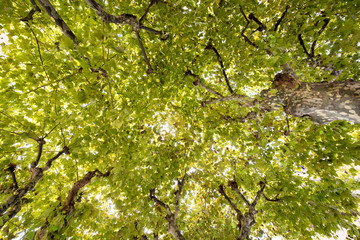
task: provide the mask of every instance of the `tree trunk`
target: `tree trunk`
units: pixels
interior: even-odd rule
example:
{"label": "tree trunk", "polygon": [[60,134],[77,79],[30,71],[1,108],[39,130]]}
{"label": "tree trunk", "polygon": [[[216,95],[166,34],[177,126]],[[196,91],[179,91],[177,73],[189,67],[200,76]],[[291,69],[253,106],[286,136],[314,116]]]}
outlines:
{"label": "tree trunk", "polygon": [[175,214],[167,214],[167,216],[165,217],[168,222],[168,226],[167,229],[170,234],[177,240],[185,240],[184,236],[183,236],[178,228],[177,224],[176,223],[176,219]]}
{"label": "tree trunk", "polygon": [[286,73],[276,74],[272,88],[278,91],[275,96],[271,96],[271,91],[265,91],[261,94],[271,102],[283,105],[285,112],[296,117],[308,116],[311,117],[312,121],[317,124],[326,124],[336,120],[343,120],[360,123],[360,82],[349,80],[351,81],[337,82],[307,83],[298,81],[297,79],[290,74]]}
{"label": "tree trunk", "polygon": [[250,207],[249,212],[246,212],[243,219],[241,223],[240,235],[238,236],[237,240],[250,240],[250,236],[251,228],[255,225],[256,221],[255,220],[255,216],[257,212],[254,207]]}

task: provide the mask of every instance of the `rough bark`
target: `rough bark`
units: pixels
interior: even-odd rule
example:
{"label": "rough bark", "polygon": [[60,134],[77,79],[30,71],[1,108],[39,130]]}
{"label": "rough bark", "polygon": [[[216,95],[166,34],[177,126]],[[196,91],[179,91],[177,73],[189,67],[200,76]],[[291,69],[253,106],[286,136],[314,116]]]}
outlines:
{"label": "rough bark", "polygon": [[69,154],[68,147],[64,147],[57,155],[47,161],[46,166],[42,168],[37,167],[33,167],[29,169],[31,175],[30,180],[26,183],[24,187],[16,189],[14,193],[5,200],[5,202],[0,205],[0,216],[3,220],[1,226],[0,224],[0,229],[5,225],[7,221],[8,221],[18,213],[25,202],[24,198],[26,194],[34,189],[37,183],[41,180],[43,176],[43,172],[47,170],[51,167],[51,163],[61,156],[63,153]]}
{"label": "rough bark", "polygon": [[277,74],[274,80],[272,88],[278,91],[275,96],[270,96],[268,91],[265,91],[261,94],[266,97],[271,102],[281,104],[284,108],[285,112],[296,117],[300,117],[307,116],[311,117],[312,121],[317,124],[326,124],[336,120],[343,120],[360,123],[360,82],[349,80],[351,81],[337,82],[307,83],[299,81],[293,76],[287,73],[280,74]]}
{"label": "rough bark", "polygon": [[37,0],[37,1],[39,4],[44,10],[54,21],[56,25],[58,25],[64,34],[66,36],[71,39],[74,43],[75,44],[77,44],[77,38],[65,22],[58,13],[51,3],[47,0]]}
{"label": "rough bark", "polygon": [[[96,176],[101,177],[105,177],[109,176],[112,169],[111,167],[105,174],[104,174],[97,169],[93,171],[88,172],[83,178],[75,182],[73,186],[69,192],[65,202],[64,203],[61,210],[63,216],[68,216],[71,214],[75,207],[75,202],[78,195],[79,190],[85,186]],[[55,232],[48,232],[47,228],[49,227],[49,223],[46,221],[39,231],[36,232],[35,235],[34,239],[38,240],[47,239],[53,239],[58,231],[54,233]],[[65,228],[67,226],[67,222],[66,220],[63,226],[61,226],[60,230]]]}
{"label": "rough bark", "polygon": [[167,214],[165,217],[168,223],[167,230],[176,240],[185,240],[184,236],[181,233],[178,227],[176,222],[180,209],[179,201],[180,199],[182,189],[186,175],[186,173],[185,173],[182,179],[178,179],[178,190],[176,191],[175,200],[175,211],[173,212],[168,205],[158,199],[155,195],[155,189],[150,190],[150,198],[157,204],[165,209]]}

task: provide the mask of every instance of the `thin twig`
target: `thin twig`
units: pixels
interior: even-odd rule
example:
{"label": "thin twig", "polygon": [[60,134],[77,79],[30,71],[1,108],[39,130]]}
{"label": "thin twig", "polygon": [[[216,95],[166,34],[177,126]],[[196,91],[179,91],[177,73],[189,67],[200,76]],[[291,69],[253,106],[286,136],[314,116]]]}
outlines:
{"label": "thin twig", "polygon": [[143,54],[144,59],[148,67],[147,73],[149,74],[153,72],[153,70],[151,66],[150,62],[148,58],[144,47],[140,37],[139,32],[135,31],[136,36],[138,40],[139,44]]}
{"label": "thin twig", "polygon": [[53,127],[50,132],[46,134],[43,138],[46,138],[56,127],[60,125],[60,123],[59,123]]}
{"label": "thin twig", "polygon": [[[66,146],[66,143],[65,138],[63,132],[63,128],[60,126],[62,138],[63,140],[63,145]],[[58,116],[56,104],[56,97],[55,99],[54,103],[55,101],[55,107],[54,105],[55,111],[56,116]]]}
{"label": "thin twig", "polygon": [[192,83],[196,86],[200,86],[206,90],[207,91],[214,94],[215,95],[221,98],[224,98],[223,95],[209,87],[203,84],[199,76],[194,74],[189,70],[185,73],[185,77],[189,75],[190,76],[196,79],[198,79]]}
{"label": "thin twig", "polygon": [[51,82],[40,86],[34,89],[27,92],[26,94],[37,91],[39,89],[50,85],[54,83],[58,83],[71,77],[82,72],[82,68],[81,68],[76,72],[61,79],[54,81]]}
{"label": "thin twig", "polygon": [[113,109],[114,107],[114,101],[111,90],[111,85],[110,81],[108,77],[106,77],[107,83],[108,81],[109,92],[111,99],[111,105]]}
{"label": "thin twig", "polygon": [[[5,113],[1,111],[0,112],[0,113],[11,119],[16,121],[17,122],[26,129],[26,126],[15,118],[10,116]],[[32,132],[35,136],[37,138],[35,138],[28,136],[30,138],[36,141],[38,140],[36,139],[40,138],[33,132]]]}
{"label": "thin twig", "polygon": [[26,24],[30,29],[35,38],[37,46],[37,51],[38,49],[39,56],[41,63],[43,69],[47,79],[49,80],[47,81],[50,81],[49,77],[44,65],[43,59],[41,53],[39,42],[37,37],[35,33],[32,29],[29,23],[27,22],[25,22]]}

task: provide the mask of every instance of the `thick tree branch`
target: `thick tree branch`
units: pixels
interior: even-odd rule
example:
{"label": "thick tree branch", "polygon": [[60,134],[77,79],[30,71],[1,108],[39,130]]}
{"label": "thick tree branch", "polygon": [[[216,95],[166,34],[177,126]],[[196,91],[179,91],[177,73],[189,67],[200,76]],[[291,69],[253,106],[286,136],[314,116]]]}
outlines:
{"label": "thick tree branch", "polygon": [[303,40],[302,37],[301,33],[300,35],[299,33],[298,38],[300,42],[300,46],[301,45],[304,51],[309,58],[313,58],[312,57],[307,50]]}
{"label": "thick tree branch", "polygon": [[41,12],[41,9],[39,8],[34,0],[30,0],[31,3],[33,7],[27,15],[28,16],[24,16],[26,17],[20,19],[20,20],[25,22],[28,21],[33,20],[33,15],[37,12]]}
{"label": "thick tree branch", "polygon": [[219,189],[218,190],[221,195],[224,196],[224,197],[229,203],[239,216],[242,220],[243,217],[243,214],[242,213],[237,207],[235,203],[234,204],[230,198],[229,198],[224,189],[224,187],[221,183],[221,185],[219,185]]}
{"label": "thick tree branch", "polygon": [[243,11],[241,6],[240,9],[240,10],[245,19],[247,23],[245,27],[242,31],[241,34],[243,37],[245,41],[246,42],[251,45],[255,47],[257,50],[258,48],[258,47],[254,42],[250,41],[250,40],[244,33],[248,27],[250,23],[249,19],[247,17]]}
{"label": "thick tree branch", "polygon": [[217,57],[217,59],[219,63],[223,73],[226,83],[230,93],[233,94],[233,91],[230,85],[229,80],[226,74],[225,68],[221,57],[219,53],[215,47],[210,43],[209,43],[206,48],[206,49],[210,50],[211,49],[214,51]]}
{"label": "thick tree branch", "polygon": [[44,139],[42,138],[38,138],[40,139],[37,139],[38,144],[39,142],[38,149],[38,153],[37,157],[35,161],[31,163],[31,168],[35,168],[38,164],[42,154],[43,149],[43,145],[46,143]]}
{"label": "thick tree branch", "polygon": [[261,21],[257,19],[253,13],[250,13],[248,18],[251,20],[254,20],[259,26],[257,29],[257,31],[263,31],[267,29],[266,27]]}
{"label": "thick tree branch", "polygon": [[85,1],[95,12],[101,19],[103,21],[109,23],[113,23],[123,25],[127,24],[132,26],[136,32],[137,30],[138,32],[140,24],[137,20],[136,16],[129,14],[123,14],[119,16],[116,16],[108,13],[104,10],[102,6],[98,4],[95,0],[85,0]]}
{"label": "thick tree branch", "polygon": [[238,187],[238,185],[236,181],[234,179],[233,181],[229,181],[228,184],[231,188],[232,190],[236,192],[249,208],[250,204],[249,202],[245,197],[240,191]]}
{"label": "thick tree branch", "polygon": [[176,191],[175,200],[175,219],[177,218],[180,210],[180,205],[179,205],[181,194],[181,193],[184,183],[186,175],[186,171],[182,179],[178,179],[178,190]]}
{"label": "thick tree branch", "polygon": [[[35,166],[29,169],[31,176],[29,180],[24,187],[16,189],[13,195],[9,196],[0,206],[0,217],[7,216],[15,216],[17,212],[19,212],[21,208],[25,202],[24,197],[27,193],[33,190],[38,182],[42,179],[44,171],[48,170],[51,166],[52,162],[58,158],[64,153],[69,155],[69,148],[65,146],[61,151],[52,158],[47,161],[46,166],[42,168],[36,167],[37,163],[30,164]],[[41,140],[39,140],[39,144],[46,144]],[[40,159],[39,154],[37,158]],[[12,218],[8,218],[9,221]],[[1,229],[3,225],[0,228]]]}
{"label": "thick tree branch", "polygon": [[185,240],[184,236],[181,233],[176,223],[177,217],[180,209],[179,208],[179,201],[181,194],[182,188],[185,180],[186,174],[186,172],[181,180],[178,179],[178,190],[176,191],[175,198],[175,213],[173,213],[168,205],[158,199],[155,195],[155,189],[150,190],[150,198],[157,204],[165,209],[167,214],[165,218],[166,219],[168,223],[167,230],[176,240]]}
{"label": "thick tree branch", "polygon": [[277,31],[277,29],[279,26],[281,22],[284,18],[287,12],[290,7],[291,6],[287,5],[285,10],[281,16],[277,21],[274,28],[274,31]]}
{"label": "thick tree branch", "polygon": [[76,37],[74,34],[65,22],[58,13],[51,3],[47,0],[37,0],[39,4],[48,15],[54,20],[55,24],[59,26],[64,35],[71,39],[76,45],[78,42]]}
{"label": "thick tree branch", "polygon": [[77,197],[79,190],[85,186],[90,182],[93,177],[97,176],[101,177],[105,177],[109,176],[112,169],[111,167],[105,174],[104,174],[97,169],[93,171],[88,172],[83,178],[75,182],[66,199],[65,203],[63,204],[62,211],[64,211],[65,215],[67,215],[74,209],[75,201]]}
{"label": "thick tree branch", "polygon": [[13,188],[14,190],[18,189],[18,185],[15,174],[16,166],[16,164],[9,164],[7,168],[5,170],[9,172],[12,178],[13,184]]}
{"label": "thick tree branch", "polygon": [[157,204],[165,209],[168,215],[171,215],[172,213],[172,212],[169,206],[163,202],[158,199],[155,195],[155,189],[151,189],[153,190],[150,190],[150,198]]}

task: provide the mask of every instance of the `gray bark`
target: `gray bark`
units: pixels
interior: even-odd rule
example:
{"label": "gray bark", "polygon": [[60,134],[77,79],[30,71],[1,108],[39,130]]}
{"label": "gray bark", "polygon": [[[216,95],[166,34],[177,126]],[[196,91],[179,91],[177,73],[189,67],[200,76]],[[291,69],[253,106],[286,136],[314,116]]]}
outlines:
{"label": "gray bark", "polygon": [[317,124],[326,124],[336,120],[342,120],[360,123],[360,82],[351,80],[342,82],[337,82],[307,83],[299,81],[293,76],[290,74],[285,73],[276,75],[272,89],[276,89],[277,91],[276,96],[270,96],[269,91],[263,91],[262,94],[269,102],[280,104],[284,107],[285,112],[296,117],[300,117],[307,116],[311,117],[312,121]]}

